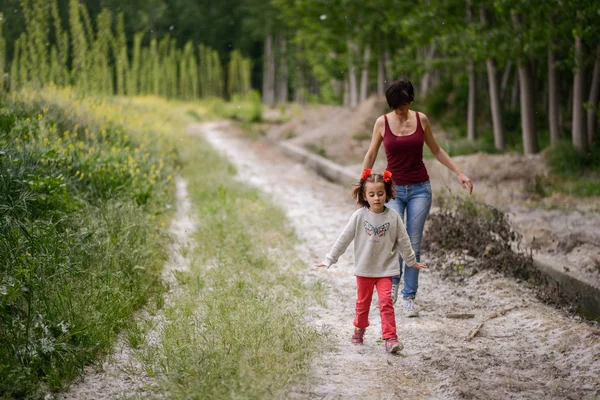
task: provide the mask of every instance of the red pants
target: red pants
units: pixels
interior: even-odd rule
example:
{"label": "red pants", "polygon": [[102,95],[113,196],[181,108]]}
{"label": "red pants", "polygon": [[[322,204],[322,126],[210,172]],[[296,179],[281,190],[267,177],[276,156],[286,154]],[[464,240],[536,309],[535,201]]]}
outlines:
{"label": "red pants", "polygon": [[373,278],[356,276],[357,286],[356,317],[354,321],[354,326],[358,328],[365,328],[369,326],[369,321],[368,317],[374,288],[377,289],[382,327],[382,339],[397,339],[394,308],[391,295],[392,283],[392,277]]}

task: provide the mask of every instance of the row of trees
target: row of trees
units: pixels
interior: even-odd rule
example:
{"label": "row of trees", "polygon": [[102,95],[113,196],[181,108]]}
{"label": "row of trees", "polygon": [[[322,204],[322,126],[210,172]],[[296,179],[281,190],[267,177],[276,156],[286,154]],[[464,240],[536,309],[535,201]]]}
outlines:
{"label": "row of trees", "polygon": [[570,131],[573,147],[584,151],[597,139],[598,104],[600,77],[600,12],[597,2],[590,0],[547,0],[541,3],[522,0],[449,0],[442,2],[425,0],[413,1],[408,0],[356,2],[348,0],[302,0],[298,1],[272,0],[273,12],[279,16],[280,25],[272,24],[264,39],[264,97],[267,101],[274,96],[267,92],[279,69],[285,76],[290,61],[284,50],[272,57],[273,37],[286,32],[294,44],[295,58],[308,64],[314,77],[318,80],[321,94],[332,93],[350,107],[354,107],[372,93],[383,94],[386,83],[402,75],[408,76],[415,84],[421,96],[428,94],[443,82],[452,81],[455,93],[468,98],[465,109],[469,139],[475,141],[479,135],[478,129],[491,118],[495,147],[503,151],[506,146],[504,114],[511,109],[519,110],[524,153],[537,153],[540,127],[550,133],[551,143],[560,140]]}
{"label": "row of trees", "polygon": [[[149,37],[144,31],[134,34],[132,44],[128,44],[123,13],[118,14],[115,22],[111,10],[104,9],[96,16],[94,25],[85,5],[76,0],[69,0],[68,31],[63,25],[57,1],[35,0],[21,0],[26,27],[14,44],[8,82],[11,91],[31,84],[42,86],[51,83],[59,85],[74,85],[84,92],[91,93],[128,95],[151,94],[172,98],[194,99],[203,97],[245,94],[251,89],[250,78],[252,62],[236,50],[231,53],[227,70],[227,85],[225,85],[225,73],[220,56],[217,51],[203,44],[195,45],[189,40],[182,48],[178,47],[176,40],[167,34],[160,39]],[[0,36],[0,69],[5,69],[5,40]]]}
{"label": "row of trees", "polygon": [[[421,98],[444,89],[454,96],[456,112],[465,115],[468,138],[474,141],[487,129],[493,131],[495,147],[502,151],[507,145],[507,131],[521,131],[524,152],[538,152],[540,136],[547,135],[552,142],[570,137],[575,148],[585,150],[597,137],[597,110],[600,67],[600,16],[595,0],[547,0],[541,3],[522,0],[406,0],[357,2],[348,0],[224,0],[217,2],[150,0],[85,0],[89,12],[71,0],[53,0],[36,12],[40,0],[5,0],[7,42],[4,47],[8,52],[9,65],[38,65],[30,60],[47,62],[46,75],[54,81],[75,83],[73,73],[79,84],[100,91],[113,91],[121,94],[150,93],[188,98],[221,94],[250,87],[262,88],[263,101],[271,107],[280,102],[313,100],[343,103],[353,108],[373,92],[382,95],[388,83],[402,75],[407,76],[414,82]],[[16,68],[18,82],[31,80],[33,71]],[[109,14],[102,7],[122,12],[115,25],[111,26]],[[69,21],[69,34],[57,24],[61,16]],[[241,62],[236,48],[254,60]],[[42,37],[49,38],[50,50],[43,51]],[[102,83],[86,82],[92,77],[105,76]],[[187,42],[206,44],[196,48]],[[224,75],[233,77],[225,82]]]}

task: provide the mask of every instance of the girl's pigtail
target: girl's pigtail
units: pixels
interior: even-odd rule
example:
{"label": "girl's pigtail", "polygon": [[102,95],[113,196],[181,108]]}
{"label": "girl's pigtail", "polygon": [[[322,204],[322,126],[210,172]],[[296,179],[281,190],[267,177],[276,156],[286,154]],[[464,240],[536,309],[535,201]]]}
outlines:
{"label": "girl's pigtail", "polygon": [[372,175],[372,173],[371,169],[364,169],[362,172],[361,177],[361,181],[365,181],[366,179]]}

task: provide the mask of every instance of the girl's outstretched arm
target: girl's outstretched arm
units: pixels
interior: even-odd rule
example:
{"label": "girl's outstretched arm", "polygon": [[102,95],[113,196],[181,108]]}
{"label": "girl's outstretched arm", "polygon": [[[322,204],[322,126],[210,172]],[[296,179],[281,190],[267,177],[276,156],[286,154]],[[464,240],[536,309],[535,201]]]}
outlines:
{"label": "girl's outstretched arm", "polygon": [[354,238],[355,236],[358,214],[364,210],[360,209],[355,211],[341,234],[338,238],[330,251],[326,256],[324,261],[315,265],[318,267],[329,267],[338,261],[338,259],[345,251]]}

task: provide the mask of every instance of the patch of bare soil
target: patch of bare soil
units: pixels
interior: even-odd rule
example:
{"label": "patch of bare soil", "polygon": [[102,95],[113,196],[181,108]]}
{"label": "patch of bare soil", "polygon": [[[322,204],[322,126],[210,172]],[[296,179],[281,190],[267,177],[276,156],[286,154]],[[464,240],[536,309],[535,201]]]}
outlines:
{"label": "patch of bare soil", "polygon": [[[529,289],[510,279],[488,271],[465,277],[462,281],[445,280],[427,254],[421,255],[431,268],[422,272],[417,302],[421,308],[421,318],[403,317],[400,305],[396,306],[399,335],[405,346],[400,356],[387,355],[380,340],[381,327],[375,299],[371,311],[371,325],[368,329],[365,344],[356,346],[350,343],[356,291],[351,248],[329,271],[312,266],[329,250],[355,208],[348,188],[330,183],[279,153],[275,148],[263,142],[249,142],[226,125],[192,125],[191,131],[204,133],[210,143],[229,158],[236,166],[241,179],[256,186],[285,210],[302,242],[297,247],[298,255],[307,262],[303,277],[308,283],[323,281],[328,289],[327,307],[312,307],[309,323],[325,328],[332,350],[318,355],[313,363],[314,376],[303,385],[295,387],[289,397],[297,399],[395,399],[403,397],[425,399],[593,399],[600,395],[600,337],[598,329],[541,303]],[[446,313],[472,313],[474,319],[449,319]],[[470,342],[465,338],[483,320],[483,326]],[[487,319],[491,313],[515,307],[497,318]]]}
{"label": "patch of bare soil", "polygon": [[[82,377],[70,387],[67,392],[54,395],[47,395],[47,399],[53,398],[64,400],[108,400],[124,398],[135,395],[145,397],[151,393],[147,391],[154,385],[153,378],[144,371],[141,364],[136,356],[136,350],[130,346],[127,337],[127,332],[123,332],[110,355],[98,365],[86,367]],[[176,180],[177,214],[171,223],[170,232],[173,236],[174,240],[171,246],[170,257],[163,270],[162,277],[172,290],[165,295],[165,302],[168,303],[173,291],[177,290],[176,271],[189,271],[189,261],[184,255],[184,249],[193,247],[192,235],[196,228],[197,221],[193,215],[192,209],[187,190],[187,182],[182,178],[178,176]],[[141,310],[136,318],[138,321],[145,320],[153,327],[144,338],[154,344],[158,340],[161,323],[164,317],[161,311],[151,314],[146,310]]]}
{"label": "patch of bare soil", "polygon": [[[478,153],[473,155],[453,157],[454,162],[461,167],[474,183],[474,197],[510,214],[510,220],[517,232],[522,235],[522,246],[534,249],[534,257],[596,287],[600,287],[600,198],[578,198],[561,194],[556,194],[542,200],[528,190],[535,182],[535,177],[549,174],[542,155],[528,156],[517,154],[490,154]],[[373,124],[386,108],[384,100],[373,97],[355,109],[333,108],[320,113],[318,106],[311,106],[305,118],[300,111],[286,124],[272,128],[267,135],[272,139],[281,140],[286,138],[275,133],[287,126],[294,126],[294,137],[290,140],[345,166],[359,177],[363,158],[368,148]],[[462,192],[453,174],[436,160],[425,160],[430,175],[433,189],[439,194],[442,189],[450,189],[453,195]],[[374,169],[382,170],[386,167],[385,151],[381,148]],[[445,133],[434,127],[434,136],[445,137]]]}
{"label": "patch of bare soil", "polygon": [[369,144],[375,120],[387,107],[384,99],[372,96],[355,109],[350,109],[337,106],[307,106],[303,109],[297,110],[296,115],[284,124],[277,125],[268,130],[267,135],[270,139],[279,140],[288,140],[292,143],[310,150],[342,164],[359,160],[364,156],[364,148]]}

